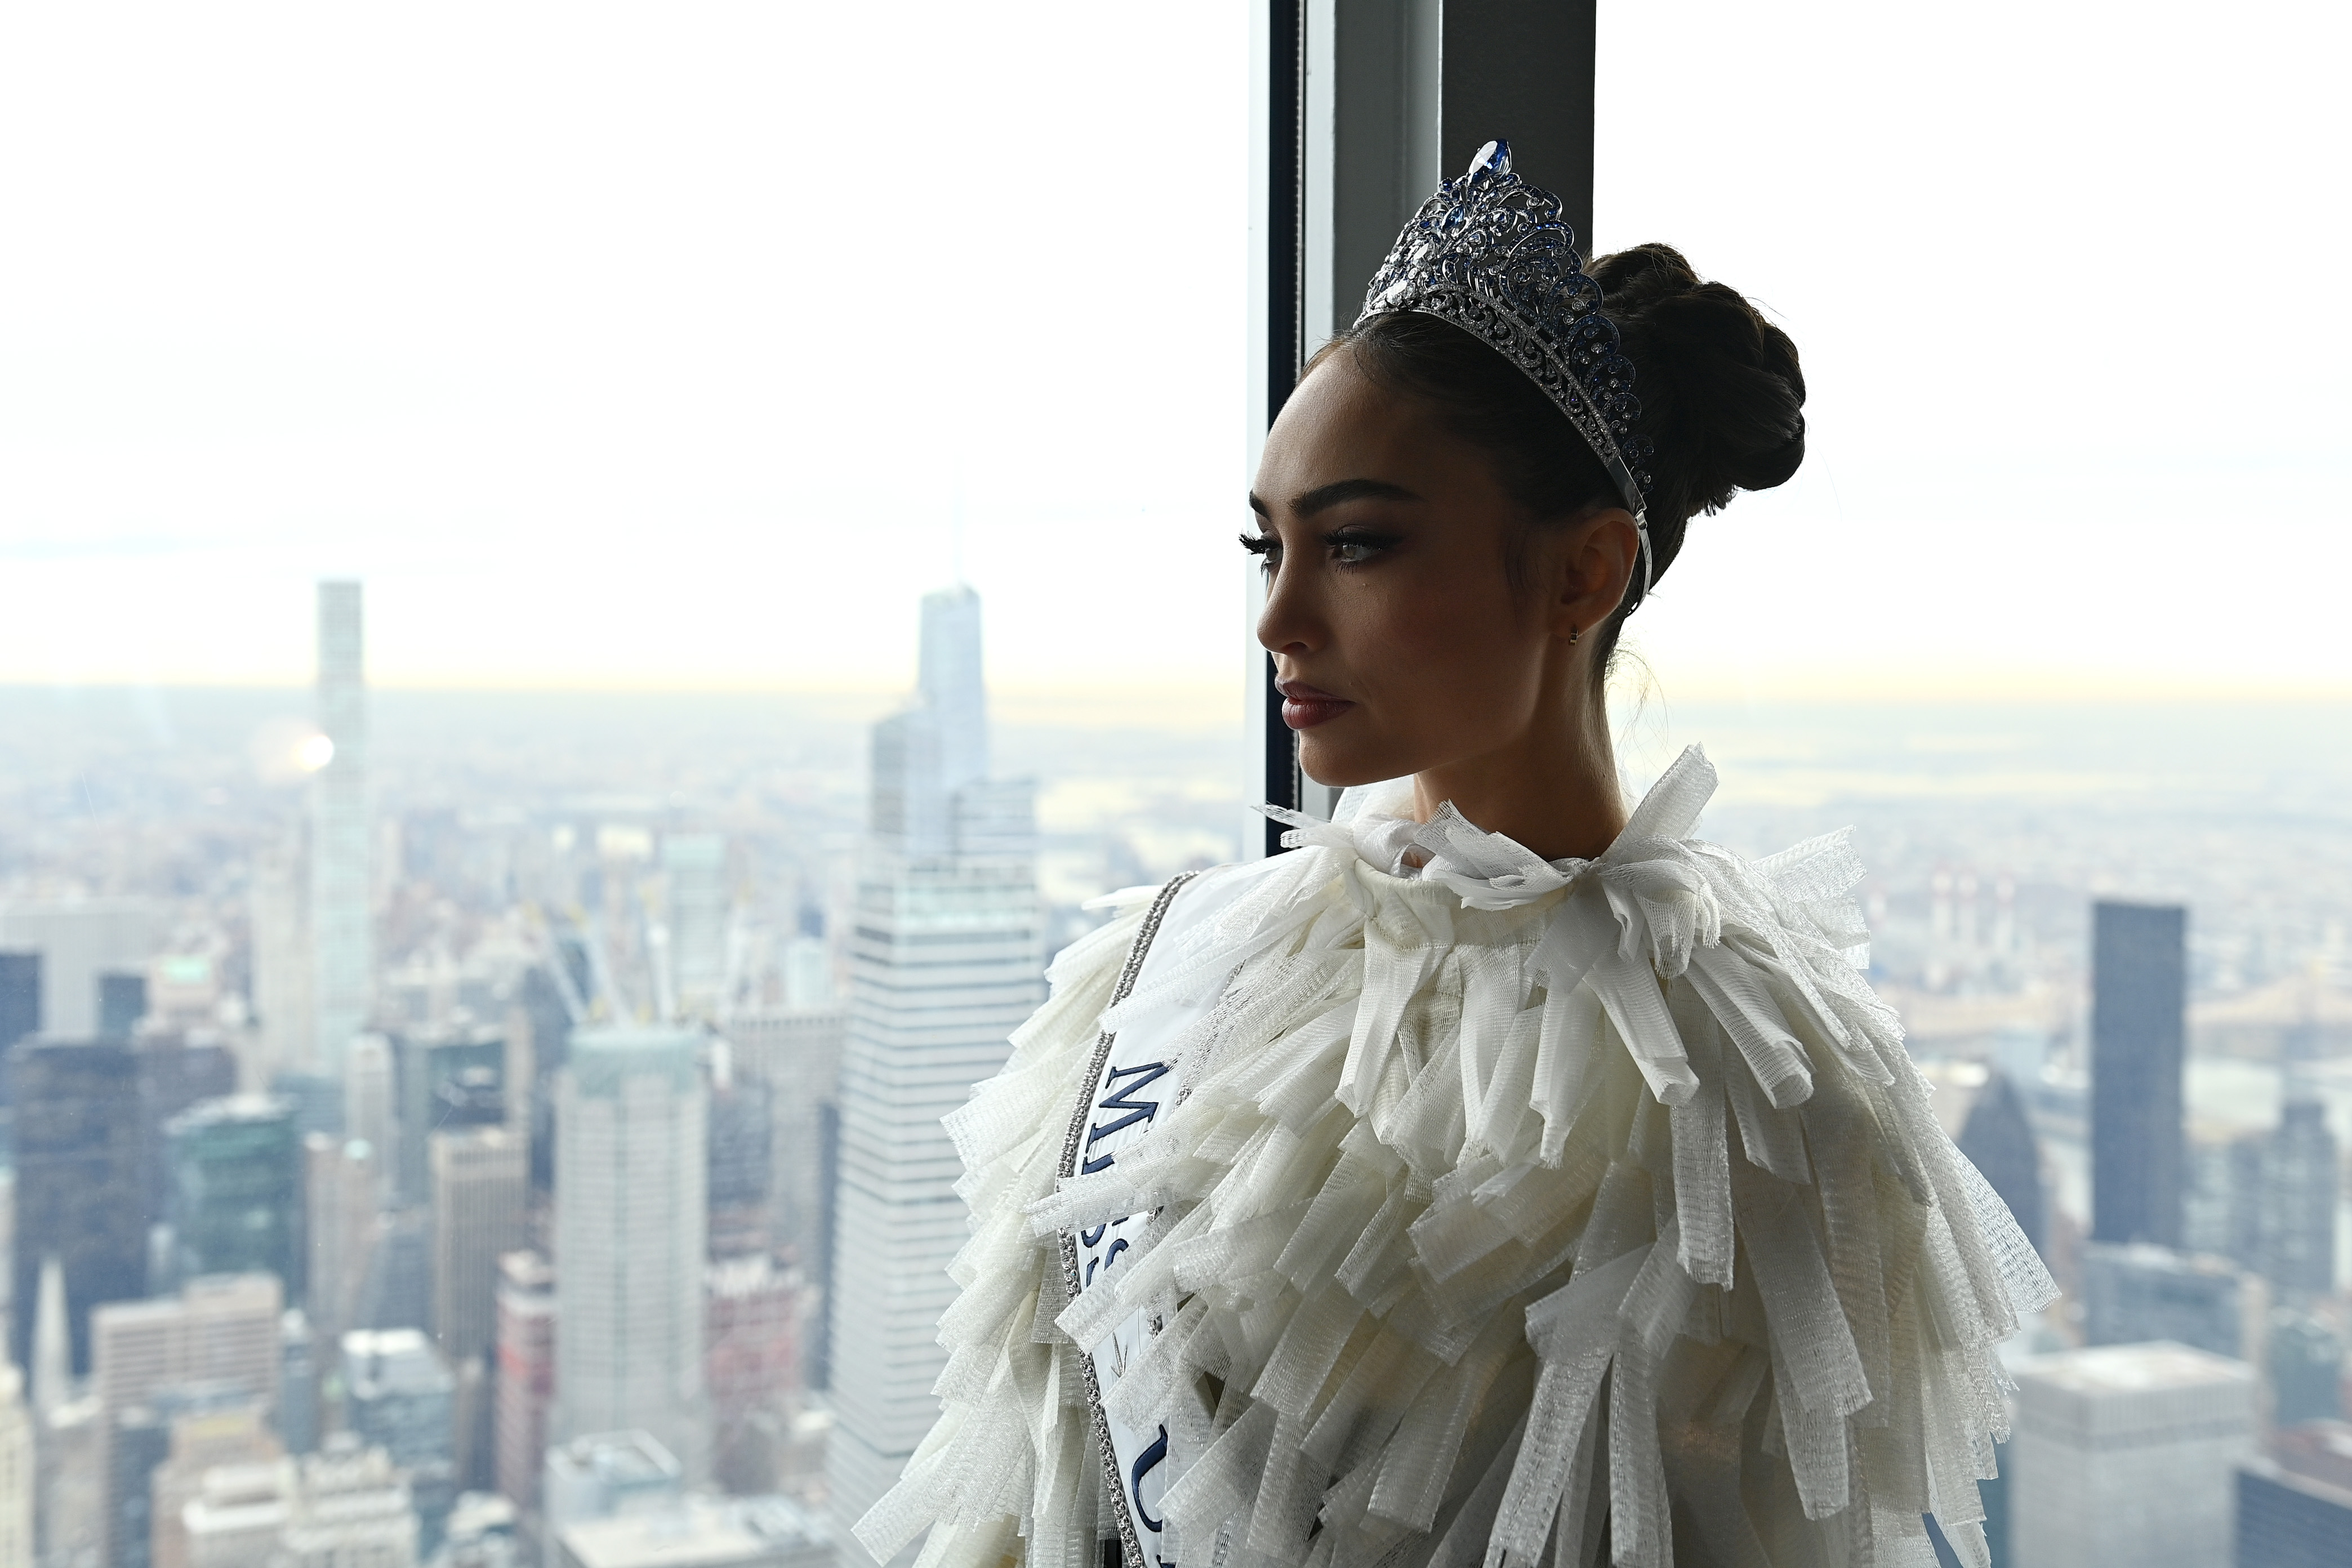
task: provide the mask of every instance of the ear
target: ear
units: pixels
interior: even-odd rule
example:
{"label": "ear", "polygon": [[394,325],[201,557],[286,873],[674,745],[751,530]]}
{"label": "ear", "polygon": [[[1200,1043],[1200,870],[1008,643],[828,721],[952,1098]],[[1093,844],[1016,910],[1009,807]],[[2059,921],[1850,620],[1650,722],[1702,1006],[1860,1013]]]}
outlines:
{"label": "ear", "polygon": [[1617,613],[1640,566],[1641,538],[1631,512],[1620,505],[1596,505],[1579,514],[1561,532],[1551,603],[1552,634],[1560,638],[1590,633]]}

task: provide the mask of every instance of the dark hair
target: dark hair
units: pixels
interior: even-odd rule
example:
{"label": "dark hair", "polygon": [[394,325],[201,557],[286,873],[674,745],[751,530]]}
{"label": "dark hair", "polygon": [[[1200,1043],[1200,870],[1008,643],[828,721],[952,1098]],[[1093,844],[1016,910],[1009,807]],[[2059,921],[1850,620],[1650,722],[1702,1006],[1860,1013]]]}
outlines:
{"label": "dark hair", "polygon": [[[1677,250],[1651,243],[1594,260],[1589,267],[1635,371],[1639,435],[1652,442],[1647,511],[1654,579],[1678,556],[1691,518],[1721,510],[1738,490],[1770,489],[1790,479],[1803,459],[1805,388],[1794,343],[1738,292],[1720,282],[1703,281]],[[1593,504],[1621,504],[1618,488],[1567,417],[1534,383],[1499,353],[1450,322],[1408,310],[1381,314],[1336,337],[1309,362],[1309,370],[1343,345],[1374,382],[1435,405],[1447,430],[1491,453],[1506,490],[1541,521],[1567,521]],[[1638,571],[1622,605],[1599,629],[1594,668],[1606,671],[1624,618],[1643,595]]]}

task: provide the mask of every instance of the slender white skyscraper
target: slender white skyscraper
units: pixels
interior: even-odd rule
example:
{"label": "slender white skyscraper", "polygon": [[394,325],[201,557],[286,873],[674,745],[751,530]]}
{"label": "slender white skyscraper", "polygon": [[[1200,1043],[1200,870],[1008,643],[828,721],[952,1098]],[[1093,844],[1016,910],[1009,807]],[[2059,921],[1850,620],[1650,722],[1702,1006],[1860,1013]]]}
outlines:
{"label": "slender white skyscraper", "polygon": [[990,779],[978,595],[961,586],[924,600],[918,703],[875,729],[871,835],[851,934],[852,998],[839,1083],[840,1127],[830,1352],[835,1425],[828,1454],[830,1496],[844,1554],[863,1555],[846,1530],[895,1479],[938,1413],[931,1388],[944,1364],[937,1325],[955,1289],[945,1270],[968,1235],[964,1205],[954,1191],[960,1163],[940,1121],[1005,1060],[1009,1035],[1042,1000],[1042,927],[1035,892],[1031,786]]}
{"label": "slender white skyscraper", "polygon": [[698,1029],[656,1026],[585,1029],[574,1033],[556,1088],[555,1246],[557,1267],[556,1402],[548,1441],[635,1429],[650,1432],[677,1457],[691,1482],[708,1472],[709,1414],[704,1384],[702,1289],[707,1243],[707,1095],[697,1058],[704,1037]]}
{"label": "slender white skyscraper", "polygon": [[950,794],[990,773],[990,756],[979,596],[969,586],[960,585],[927,595],[922,604],[918,688],[923,707],[936,718],[940,738],[940,788]]}
{"label": "slender white skyscraper", "polygon": [[310,905],[315,1047],[322,1071],[339,1078],[350,1042],[368,1020],[372,971],[368,741],[361,584],[328,580],[318,584],[317,722],[332,748],[311,783]]}

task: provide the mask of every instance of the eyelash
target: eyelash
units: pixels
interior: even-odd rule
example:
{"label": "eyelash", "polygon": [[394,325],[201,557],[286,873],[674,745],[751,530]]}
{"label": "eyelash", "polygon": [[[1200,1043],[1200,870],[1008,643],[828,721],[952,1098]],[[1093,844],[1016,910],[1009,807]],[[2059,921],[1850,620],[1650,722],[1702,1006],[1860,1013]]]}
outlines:
{"label": "eyelash", "polygon": [[[1383,535],[1359,529],[1342,529],[1322,536],[1319,541],[1328,551],[1339,551],[1352,548],[1367,549],[1376,554],[1397,542],[1393,536]],[[1276,564],[1274,558],[1281,550],[1278,537],[1269,533],[1244,533],[1239,535],[1239,542],[1245,551],[1259,557],[1269,573]],[[1370,564],[1370,558],[1335,563],[1345,569]]]}

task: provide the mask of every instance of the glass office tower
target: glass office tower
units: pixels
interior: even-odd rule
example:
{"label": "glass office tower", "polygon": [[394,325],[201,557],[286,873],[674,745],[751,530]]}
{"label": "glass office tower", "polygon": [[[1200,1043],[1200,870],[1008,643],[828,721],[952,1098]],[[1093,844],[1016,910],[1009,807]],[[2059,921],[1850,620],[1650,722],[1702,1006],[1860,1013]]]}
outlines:
{"label": "glass office tower", "polygon": [[875,728],[871,833],[861,875],[851,944],[853,999],[839,1083],[840,1124],[829,1360],[835,1423],[828,1457],[828,1488],[843,1552],[860,1552],[846,1530],[895,1479],[938,1413],[931,1388],[944,1363],[937,1326],[955,1290],[946,1269],[968,1235],[964,1205],[952,1189],[961,1168],[940,1120],[1004,1061],[1010,1034],[1042,1000],[1042,925],[1035,890],[1033,815],[1028,784],[991,780],[977,595],[961,586],[931,595],[924,601],[918,703]]}

